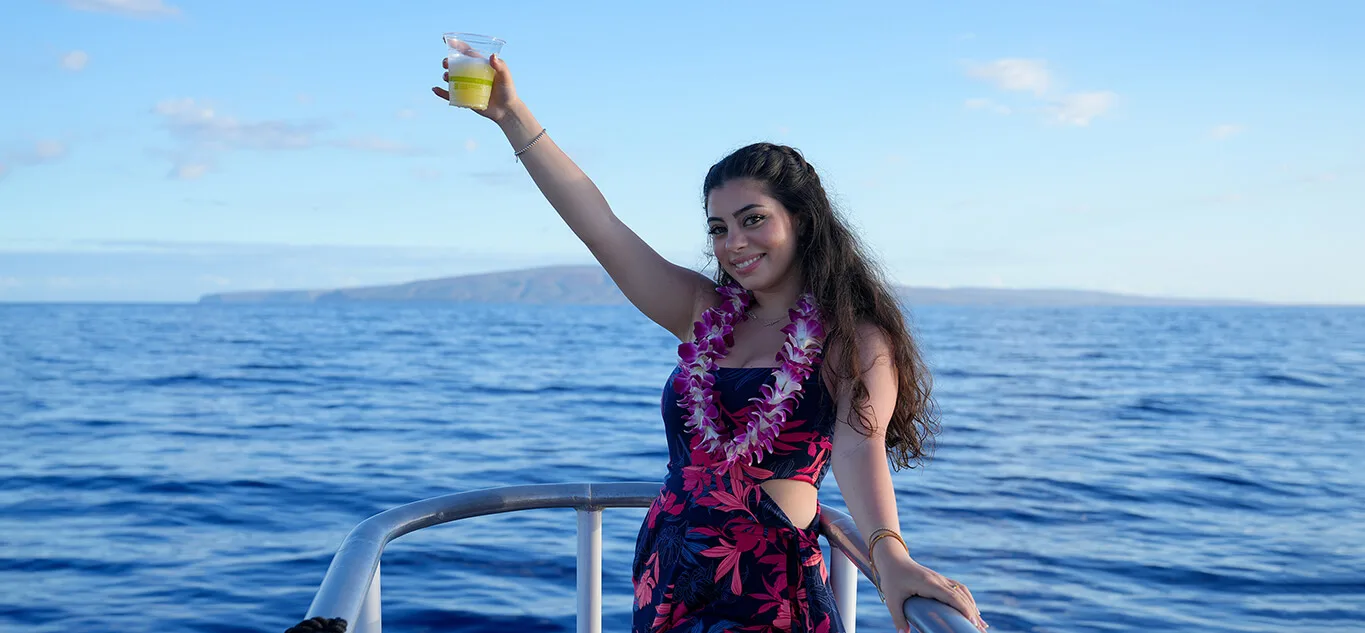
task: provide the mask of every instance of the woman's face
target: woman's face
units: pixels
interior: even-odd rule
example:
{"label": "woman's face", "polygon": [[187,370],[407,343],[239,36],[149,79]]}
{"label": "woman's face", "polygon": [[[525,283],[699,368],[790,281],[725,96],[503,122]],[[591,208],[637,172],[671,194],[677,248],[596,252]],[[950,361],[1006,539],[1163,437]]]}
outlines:
{"label": "woman's face", "polygon": [[751,292],[780,286],[795,269],[797,245],[797,231],[792,215],[779,203],[767,194],[765,185],[751,179],[736,179],[710,191],[707,203],[708,213],[707,224],[714,254],[723,270]]}

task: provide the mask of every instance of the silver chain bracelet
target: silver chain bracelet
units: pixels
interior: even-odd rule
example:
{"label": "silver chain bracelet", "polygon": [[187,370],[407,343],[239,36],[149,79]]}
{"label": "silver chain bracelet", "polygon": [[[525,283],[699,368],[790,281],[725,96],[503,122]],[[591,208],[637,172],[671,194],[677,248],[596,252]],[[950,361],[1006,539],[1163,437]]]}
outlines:
{"label": "silver chain bracelet", "polygon": [[535,136],[527,145],[520,150],[515,152],[514,157],[519,164],[519,157],[537,143],[546,133],[547,129],[543,128],[540,133]]}

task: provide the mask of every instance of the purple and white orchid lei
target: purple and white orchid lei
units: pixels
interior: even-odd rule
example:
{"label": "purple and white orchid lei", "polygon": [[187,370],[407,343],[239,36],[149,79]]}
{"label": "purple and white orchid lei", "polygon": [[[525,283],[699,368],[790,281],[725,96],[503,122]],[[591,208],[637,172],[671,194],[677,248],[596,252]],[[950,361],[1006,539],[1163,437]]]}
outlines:
{"label": "purple and white orchid lei", "polygon": [[774,372],[773,381],[760,387],[760,396],[750,399],[754,404],[743,429],[731,435],[721,430],[719,423],[718,395],[714,390],[716,362],[727,355],[733,343],[733,326],[747,318],[747,310],[752,297],[745,289],[733,284],[716,288],[724,299],[721,304],[706,311],[694,325],[694,341],[679,344],[680,371],[673,381],[673,389],[679,394],[685,427],[700,434],[702,448],[713,455],[722,456],[727,464],[739,462],[751,464],[773,451],[773,444],[802,394],[804,382],[811,374],[821,351],[825,334],[813,296],[808,293],[802,295],[789,313],[791,323],[780,330],[788,336],[777,356],[778,366]]}

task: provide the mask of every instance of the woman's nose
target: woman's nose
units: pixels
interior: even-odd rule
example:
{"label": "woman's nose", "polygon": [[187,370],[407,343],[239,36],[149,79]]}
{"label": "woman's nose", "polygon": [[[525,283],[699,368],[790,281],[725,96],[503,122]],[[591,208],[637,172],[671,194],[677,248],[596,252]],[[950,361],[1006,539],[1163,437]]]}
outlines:
{"label": "woman's nose", "polygon": [[735,252],[747,246],[748,239],[741,234],[731,233],[726,236],[726,249],[731,252]]}

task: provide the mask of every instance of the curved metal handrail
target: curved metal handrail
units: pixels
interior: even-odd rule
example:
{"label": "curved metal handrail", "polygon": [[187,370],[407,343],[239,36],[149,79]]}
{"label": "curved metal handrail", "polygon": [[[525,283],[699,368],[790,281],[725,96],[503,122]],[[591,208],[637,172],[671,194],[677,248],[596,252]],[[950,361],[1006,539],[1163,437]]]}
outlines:
{"label": "curved metal handrail", "polygon": [[[416,530],[466,518],[532,509],[571,507],[580,510],[628,507],[649,507],[659,492],[659,483],[623,482],[619,483],[577,483],[506,486],[438,496],[396,507],[367,518],[350,531],[338,549],[305,617],[342,618],[351,623],[358,623],[377,572],[384,547],[395,539]],[[868,579],[872,575],[866,551],[852,518],[846,514],[821,504],[821,531],[833,548],[838,548]],[[926,633],[973,633],[977,628],[954,609],[936,601],[918,597],[906,601],[904,611],[911,624]]]}

